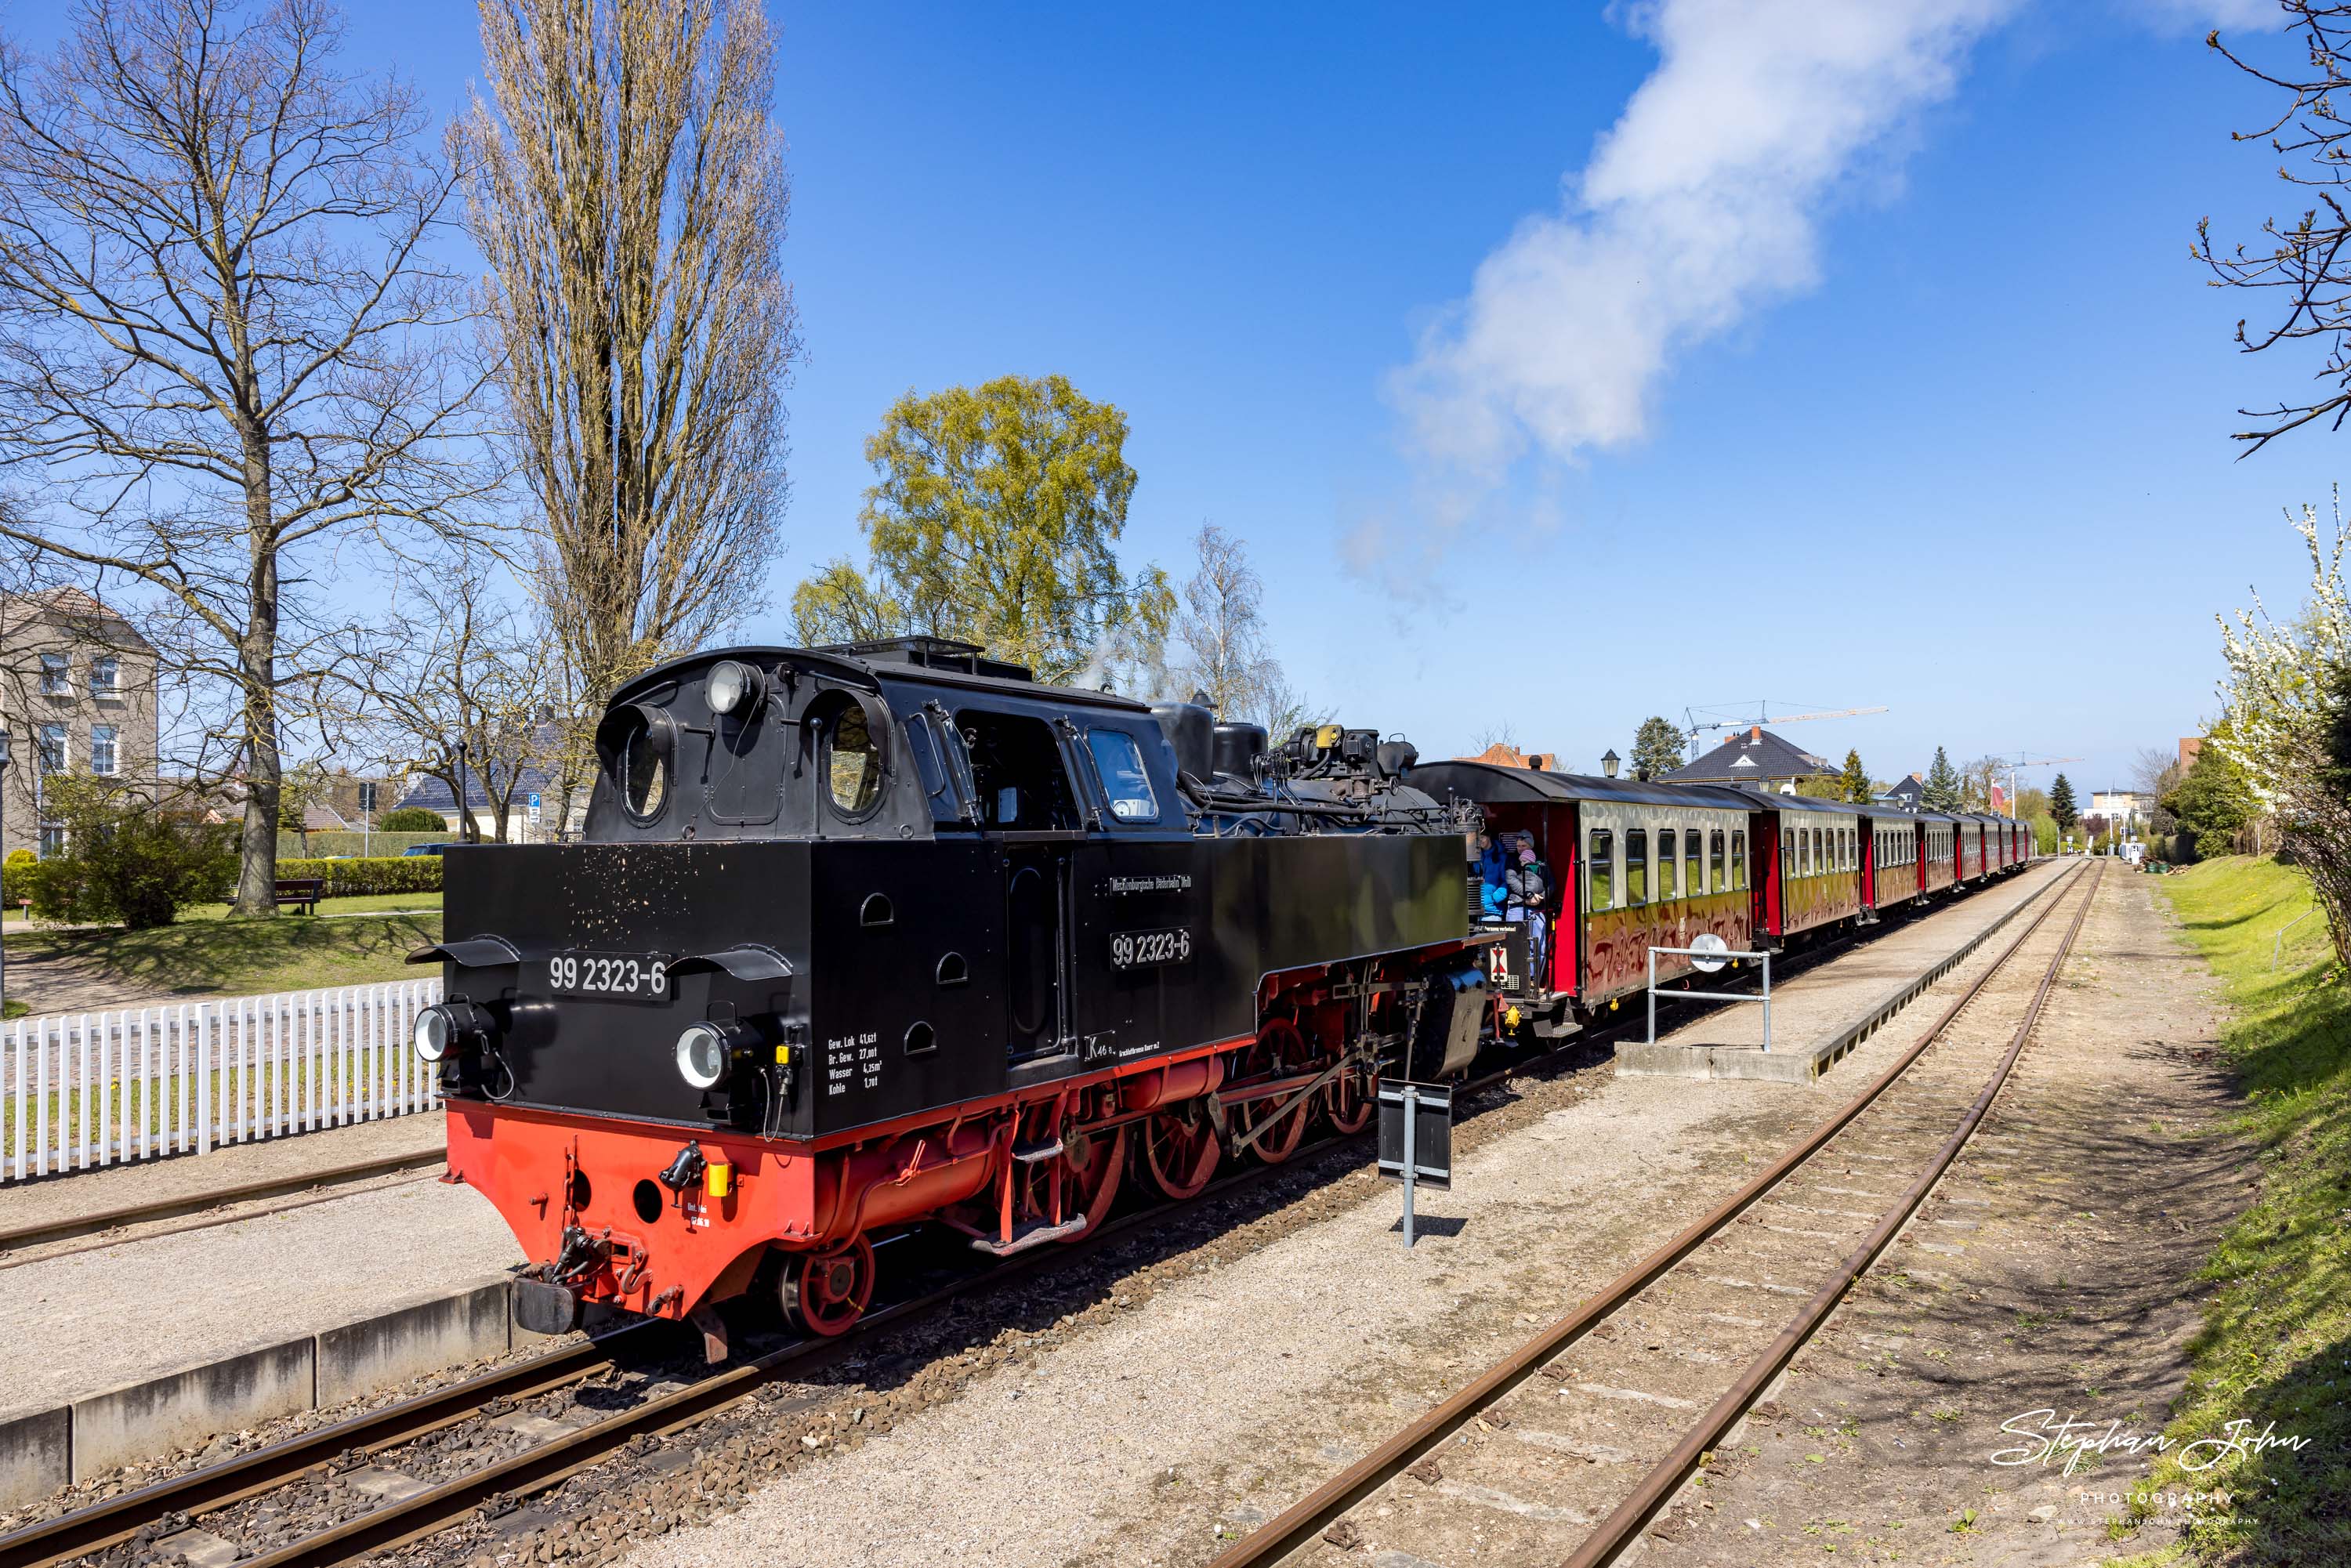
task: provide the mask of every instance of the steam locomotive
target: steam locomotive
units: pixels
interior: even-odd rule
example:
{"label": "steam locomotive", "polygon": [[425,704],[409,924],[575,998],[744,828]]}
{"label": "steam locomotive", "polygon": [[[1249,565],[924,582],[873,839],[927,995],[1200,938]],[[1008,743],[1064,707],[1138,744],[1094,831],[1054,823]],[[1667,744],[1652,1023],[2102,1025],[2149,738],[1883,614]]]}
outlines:
{"label": "steam locomotive", "polygon": [[447,940],[413,956],[444,965],[446,999],[418,1017],[414,1039],[447,1099],[449,1170],[495,1204],[534,1263],[514,1294],[518,1321],[542,1333],[572,1328],[588,1302],[696,1322],[723,1355],[718,1301],[755,1293],[816,1334],[844,1332],[872,1301],[876,1234],[922,1222],[949,1228],[991,1256],[1080,1237],[1102,1221],[1129,1174],[1172,1198],[1197,1193],[1228,1158],[1287,1159],[1317,1117],[1345,1132],[1369,1123],[1380,1074],[1458,1072],[1478,1048],[1494,933],[1473,930],[1464,902],[1465,835],[1478,809],[1443,803],[1408,784],[1414,748],[1369,730],[1319,726],[1277,745],[1257,726],[1217,722],[1207,708],[1042,685],[965,643],[910,638],[812,649],[730,648],[664,664],[617,691],[595,737],[600,770],[579,843],[451,848],[444,864]]}

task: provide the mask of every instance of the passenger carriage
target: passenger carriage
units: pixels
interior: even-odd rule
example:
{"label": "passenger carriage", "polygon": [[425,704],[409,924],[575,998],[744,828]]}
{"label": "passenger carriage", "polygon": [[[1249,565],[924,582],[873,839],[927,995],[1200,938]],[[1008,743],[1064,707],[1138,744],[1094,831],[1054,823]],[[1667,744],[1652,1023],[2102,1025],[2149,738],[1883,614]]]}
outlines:
{"label": "passenger carriage", "polygon": [[1921,892],[1931,894],[1949,889],[1958,883],[1959,825],[1955,818],[1940,813],[1921,813],[1917,818],[1922,874]]}
{"label": "passenger carriage", "polygon": [[1871,806],[1859,809],[1864,825],[1864,860],[1861,894],[1864,910],[1873,914],[1897,908],[1918,898],[1920,893],[1921,847],[1917,819],[1905,808]]}
{"label": "passenger carriage", "polygon": [[[1545,772],[1464,760],[1418,763],[1409,776],[1413,787],[1434,797],[1476,802],[1495,833],[1529,832],[1551,875],[1557,912],[1543,943],[1514,940],[1497,953],[1502,992],[1539,1033],[1568,1026],[1573,1009],[1597,1012],[1646,987],[1650,947],[1688,947],[1703,934],[1717,937],[1731,951],[1750,948],[1755,904],[1750,838],[1762,797],[1709,786],[1674,786]],[[1694,972],[1687,956],[1658,954],[1656,976],[1660,982]]]}
{"label": "passenger carriage", "polygon": [[1765,879],[1755,915],[1758,928],[1771,946],[1785,946],[1791,938],[1856,918],[1861,912],[1860,812],[1853,803],[1793,795],[1747,795],[1758,818],[1759,855],[1764,862]]}

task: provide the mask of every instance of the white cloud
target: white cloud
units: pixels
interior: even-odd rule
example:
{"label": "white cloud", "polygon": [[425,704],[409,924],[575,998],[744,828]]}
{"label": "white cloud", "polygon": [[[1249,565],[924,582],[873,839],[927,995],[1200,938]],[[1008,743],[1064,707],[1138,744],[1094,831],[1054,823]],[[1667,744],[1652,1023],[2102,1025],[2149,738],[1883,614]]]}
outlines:
{"label": "white cloud", "polygon": [[1816,282],[1819,212],[1859,161],[1920,108],[1951,93],[1970,47],[2019,0],[1656,0],[1630,13],[1635,28],[1656,44],[1661,58],[1581,172],[1567,179],[1560,213],[1531,217],[1479,267],[1471,289],[1425,333],[1415,363],[1393,374],[1389,390],[1418,455],[1447,477],[1437,488],[1456,493],[1491,485],[1529,449],[1562,460],[1635,440],[1646,432],[1656,385],[1677,354]]}

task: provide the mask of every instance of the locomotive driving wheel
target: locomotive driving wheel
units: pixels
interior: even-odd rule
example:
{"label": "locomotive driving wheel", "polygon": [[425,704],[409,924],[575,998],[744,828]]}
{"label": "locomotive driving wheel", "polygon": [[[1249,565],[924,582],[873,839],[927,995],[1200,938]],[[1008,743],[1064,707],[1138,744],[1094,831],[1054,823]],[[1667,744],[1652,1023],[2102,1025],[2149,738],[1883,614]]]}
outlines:
{"label": "locomotive driving wheel", "polygon": [[1193,1100],[1175,1109],[1156,1112],[1144,1123],[1141,1150],[1146,1170],[1160,1192],[1169,1199],[1180,1201],[1195,1197],[1206,1187],[1215,1172],[1221,1152],[1214,1129],[1200,1102]]}
{"label": "locomotive driving wheel", "polygon": [[[1295,1090],[1284,1094],[1242,1103],[1234,1109],[1239,1135],[1257,1134],[1249,1145],[1265,1164],[1279,1164],[1291,1156],[1301,1144],[1314,1096],[1298,1096]],[[1243,1081],[1288,1076],[1306,1070],[1311,1065],[1311,1051],[1295,1024],[1285,1019],[1269,1019],[1244,1055]],[[1291,1110],[1280,1109],[1294,1098],[1298,1102]]]}
{"label": "locomotive driving wheel", "polygon": [[1377,1107],[1374,1082],[1358,1069],[1349,1067],[1334,1077],[1323,1091],[1323,1110],[1332,1128],[1342,1135],[1352,1135],[1364,1130],[1375,1117]]}
{"label": "locomotive driving wheel", "polygon": [[852,1326],[870,1302],[874,1282],[874,1259],[872,1246],[862,1235],[822,1252],[792,1254],[787,1260],[780,1292],[787,1321],[795,1330],[827,1338],[841,1334]]}

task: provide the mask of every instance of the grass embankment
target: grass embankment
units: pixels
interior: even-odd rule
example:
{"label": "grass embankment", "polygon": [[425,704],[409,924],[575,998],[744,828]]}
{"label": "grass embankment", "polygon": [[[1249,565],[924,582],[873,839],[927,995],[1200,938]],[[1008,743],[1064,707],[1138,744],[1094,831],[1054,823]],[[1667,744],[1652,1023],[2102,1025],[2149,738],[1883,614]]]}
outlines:
{"label": "grass embankment", "polygon": [[[2262,1170],[2259,1197],[2224,1235],[2203,1272],[2218,1288],[2192,1348],[2195,1367],[2168,1434],[2179,1443],[2160,1460],[2150,1483],[2156,1490],[2226,1490],[2231,1507],[2197,1510],[2185,1549],[2189,1561],[2295,1564],[2351,1562],[2351,988],[2337,967],[2323,915],[2311,914],[2289,931],[2273,971],[2270,963],[2281,931],[2314,905],[2305,877],[2270,860],[2232,856],[2160,881],[2189,936],[2223,981],[2230,1011],[2221,1047],[2247,1102],[2239,1130],[2257,1148]],[[2304,1446],[2226,1454],[2210,1445],[2188,1457],[2186,1444],[2228,1437],[2233,1421],[2241,1437],[2306,1437]]]}
{"label": "grass embankment", "polygon": [[149,997],[236,995],[316,988],[415,977],[420,972],[403,962],[413,948],[439,940],[442,929],[438,894],[405,894],[321,901],[319,917],[287,913],[269,920],[228,920],[225,905],[199,907],[172,925],[135,932],[112,928],[6,929],[6,948],[12,961],[54,957],[82,978],[119,985],[126,995]]}

